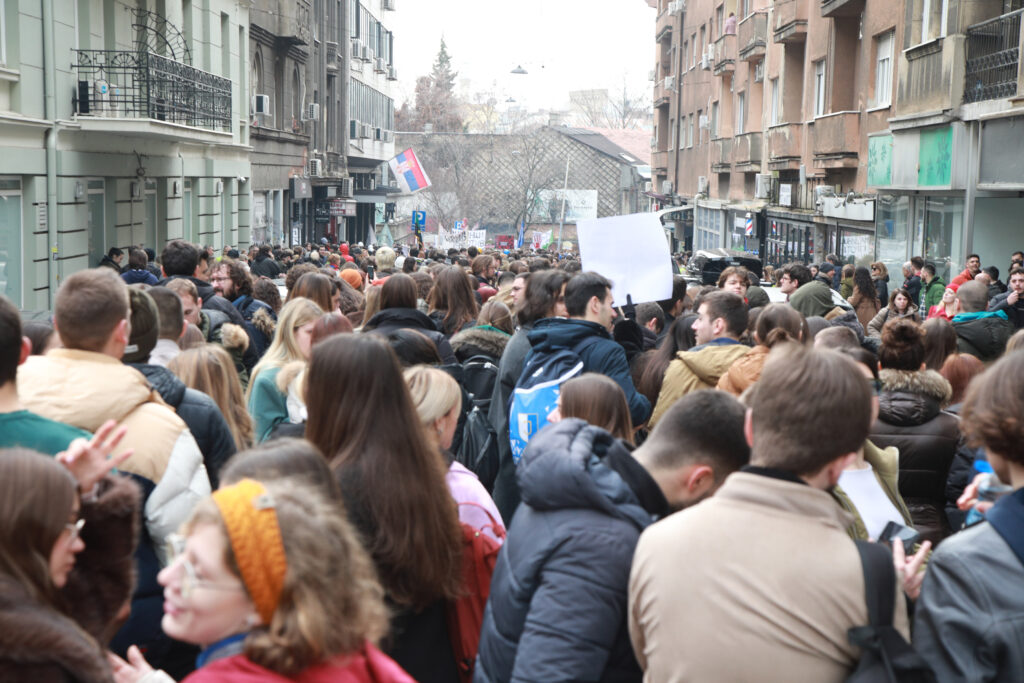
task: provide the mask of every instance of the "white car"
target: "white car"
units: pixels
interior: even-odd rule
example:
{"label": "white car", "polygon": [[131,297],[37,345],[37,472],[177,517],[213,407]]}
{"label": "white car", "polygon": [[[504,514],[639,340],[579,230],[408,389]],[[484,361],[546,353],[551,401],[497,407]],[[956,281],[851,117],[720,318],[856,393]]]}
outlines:
{"label": "white car", "polygon": [[[762,289],[767,295],[772,303],[785,303],[787,300],[786,294],[781,291],[778,287],[764,286],[763,284]],[[846,310],[853,310],[853,308],[846,299],[843,298],[837,291],[830,288],[831,295],[834,305],[842,308]]]}

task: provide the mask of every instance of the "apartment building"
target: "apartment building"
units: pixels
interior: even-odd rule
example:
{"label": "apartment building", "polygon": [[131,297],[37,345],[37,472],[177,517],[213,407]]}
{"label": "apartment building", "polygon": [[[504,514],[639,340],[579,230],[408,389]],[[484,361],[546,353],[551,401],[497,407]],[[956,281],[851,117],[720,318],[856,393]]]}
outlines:
{"label": "apartment building", "polygon": [[385,24],[386,13],[395,10],[394,0],[256,0],[251,11],[253,101],[251,127],[253,143],[253,232],[255,241],[298,243],[321,239],[364,241],[375,222],[378,206],[386,203],[383,163],[394,156],[394,103],[390,88],[398,76],[393,64],[394,37]]}
{"label": "apartment building", "polygon": [[1024,210],[1024,171],[1019,160],[1024,158],[1024,137],[1020,133],[1024,120],[1024,84],[1020,70],[1022,1],[1018,0],[972,2],[965,0],[906,0],[902,52],[898,54],[898,85],[888,130],[870,138],[869,190],[877,195],[877,256],[888,264],[897,263],[909,254],[924,254],[945,278],[962,270],[966,254],[978,252],[984,265],[996,265],[1005,274],[1011,252],[1024,248],[1024,236],[1019,226]]}
{"label": "apartment building", "polygon": [[4,0],[0,6],[0,290],[23,309],[49,309],[60,280],[75,271],[95,265],[109,247],[145,244],[159,248],[166,240],[181,237],[217,247],[249,241],[248,0]]}
{"label": "apartment building", "polygon": [[693,225],[685,224],[686,247],[696,249],[726,247],[760,255],[768,263],[821,260],[825,253],[836,252],[849,262],[866,262],[873,257],[875,237],[874,198],[867,196],[869,137],[887,129],[895,92],[894,60],[902,45],[903,14],[897,5],[869,0],[693,0],[680,2],[657,0],[656,143],[652,174],[668,201],[688,205]]}

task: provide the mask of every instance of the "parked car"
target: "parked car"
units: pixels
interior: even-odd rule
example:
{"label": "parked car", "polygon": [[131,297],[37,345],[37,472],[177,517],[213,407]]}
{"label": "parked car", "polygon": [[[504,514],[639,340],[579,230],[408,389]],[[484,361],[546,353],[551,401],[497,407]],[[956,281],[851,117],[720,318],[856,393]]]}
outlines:
{"label": "parked car", "polygon": [[[786,302],[786,294],[776,287],[764,286],[763,288],[772,303],[782,303]],[[840,293],[834,290],[830,290],[834,305],[847,310],[853,310],[849,302],[840,295]]]}
{"label": "parked car", "polygon": [[711,250],[700,250],[694,253],[688,262],[684,276],[688,282],[702,285],[707,284],[716,285],[721,272],[730,266],[741,266],[756,274],[760,281],[763,271],[761,260],[744,252],[740,252],[726,249],[713,249]]}

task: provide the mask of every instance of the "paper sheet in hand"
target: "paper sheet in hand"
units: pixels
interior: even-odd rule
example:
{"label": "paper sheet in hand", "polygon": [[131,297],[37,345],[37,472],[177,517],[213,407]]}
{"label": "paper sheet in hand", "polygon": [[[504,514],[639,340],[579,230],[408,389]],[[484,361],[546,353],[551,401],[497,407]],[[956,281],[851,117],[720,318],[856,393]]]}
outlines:
{"label": "paper sheet in hand", "polygon": [[595,271],[612,280],[614,301],[617,306],[626,304],[628,293],[634,304],[671,298],[672,288],[671,256],[665,231],[656,213],[645,213],[578,221],[577,231],[583,271]]}

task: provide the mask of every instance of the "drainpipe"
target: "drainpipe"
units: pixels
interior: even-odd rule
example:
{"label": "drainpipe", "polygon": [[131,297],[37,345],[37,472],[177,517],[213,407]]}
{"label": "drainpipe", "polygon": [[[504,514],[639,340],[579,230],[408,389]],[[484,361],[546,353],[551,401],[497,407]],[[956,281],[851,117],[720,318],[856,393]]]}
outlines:
{"label": "drainpipe", "polygon": [[46,180],[47,244],[51,253],[47,255],[48,273],[48,306],[52,310],[60,279],[57,258],[57,177],[56,173],[58,128],[56,104],[56,77],[54,43],[54,23],[53,0],[42,0],[43,55],[44,69],[44,96],[45,118],[53,124],[46,134]]}
{"label": "drainpipe", "polygon": [[977,121],[965,122],[968,138],[968,154],[967,177],[965,183],[965,195],[963,221],[962,253],[964,257],[973,250],[975,205],[980,172],[981,121]]}
{"label": "drainpipe", "polygon": [[[185,176],[184,171],[184,160],[179,147],[177,153],[180,163],[179,185],[182,220],[183,227],[186,223],[184,214],[185,208],[184,196],[185,190],[184,180]],[[182,234],[183,238],[187,241],[192,241],[192,237],[189,235],[185,235],[183,229]],[[195,227],[191,223],[191,217],[189,217],[188,223],[194,231]]]}

